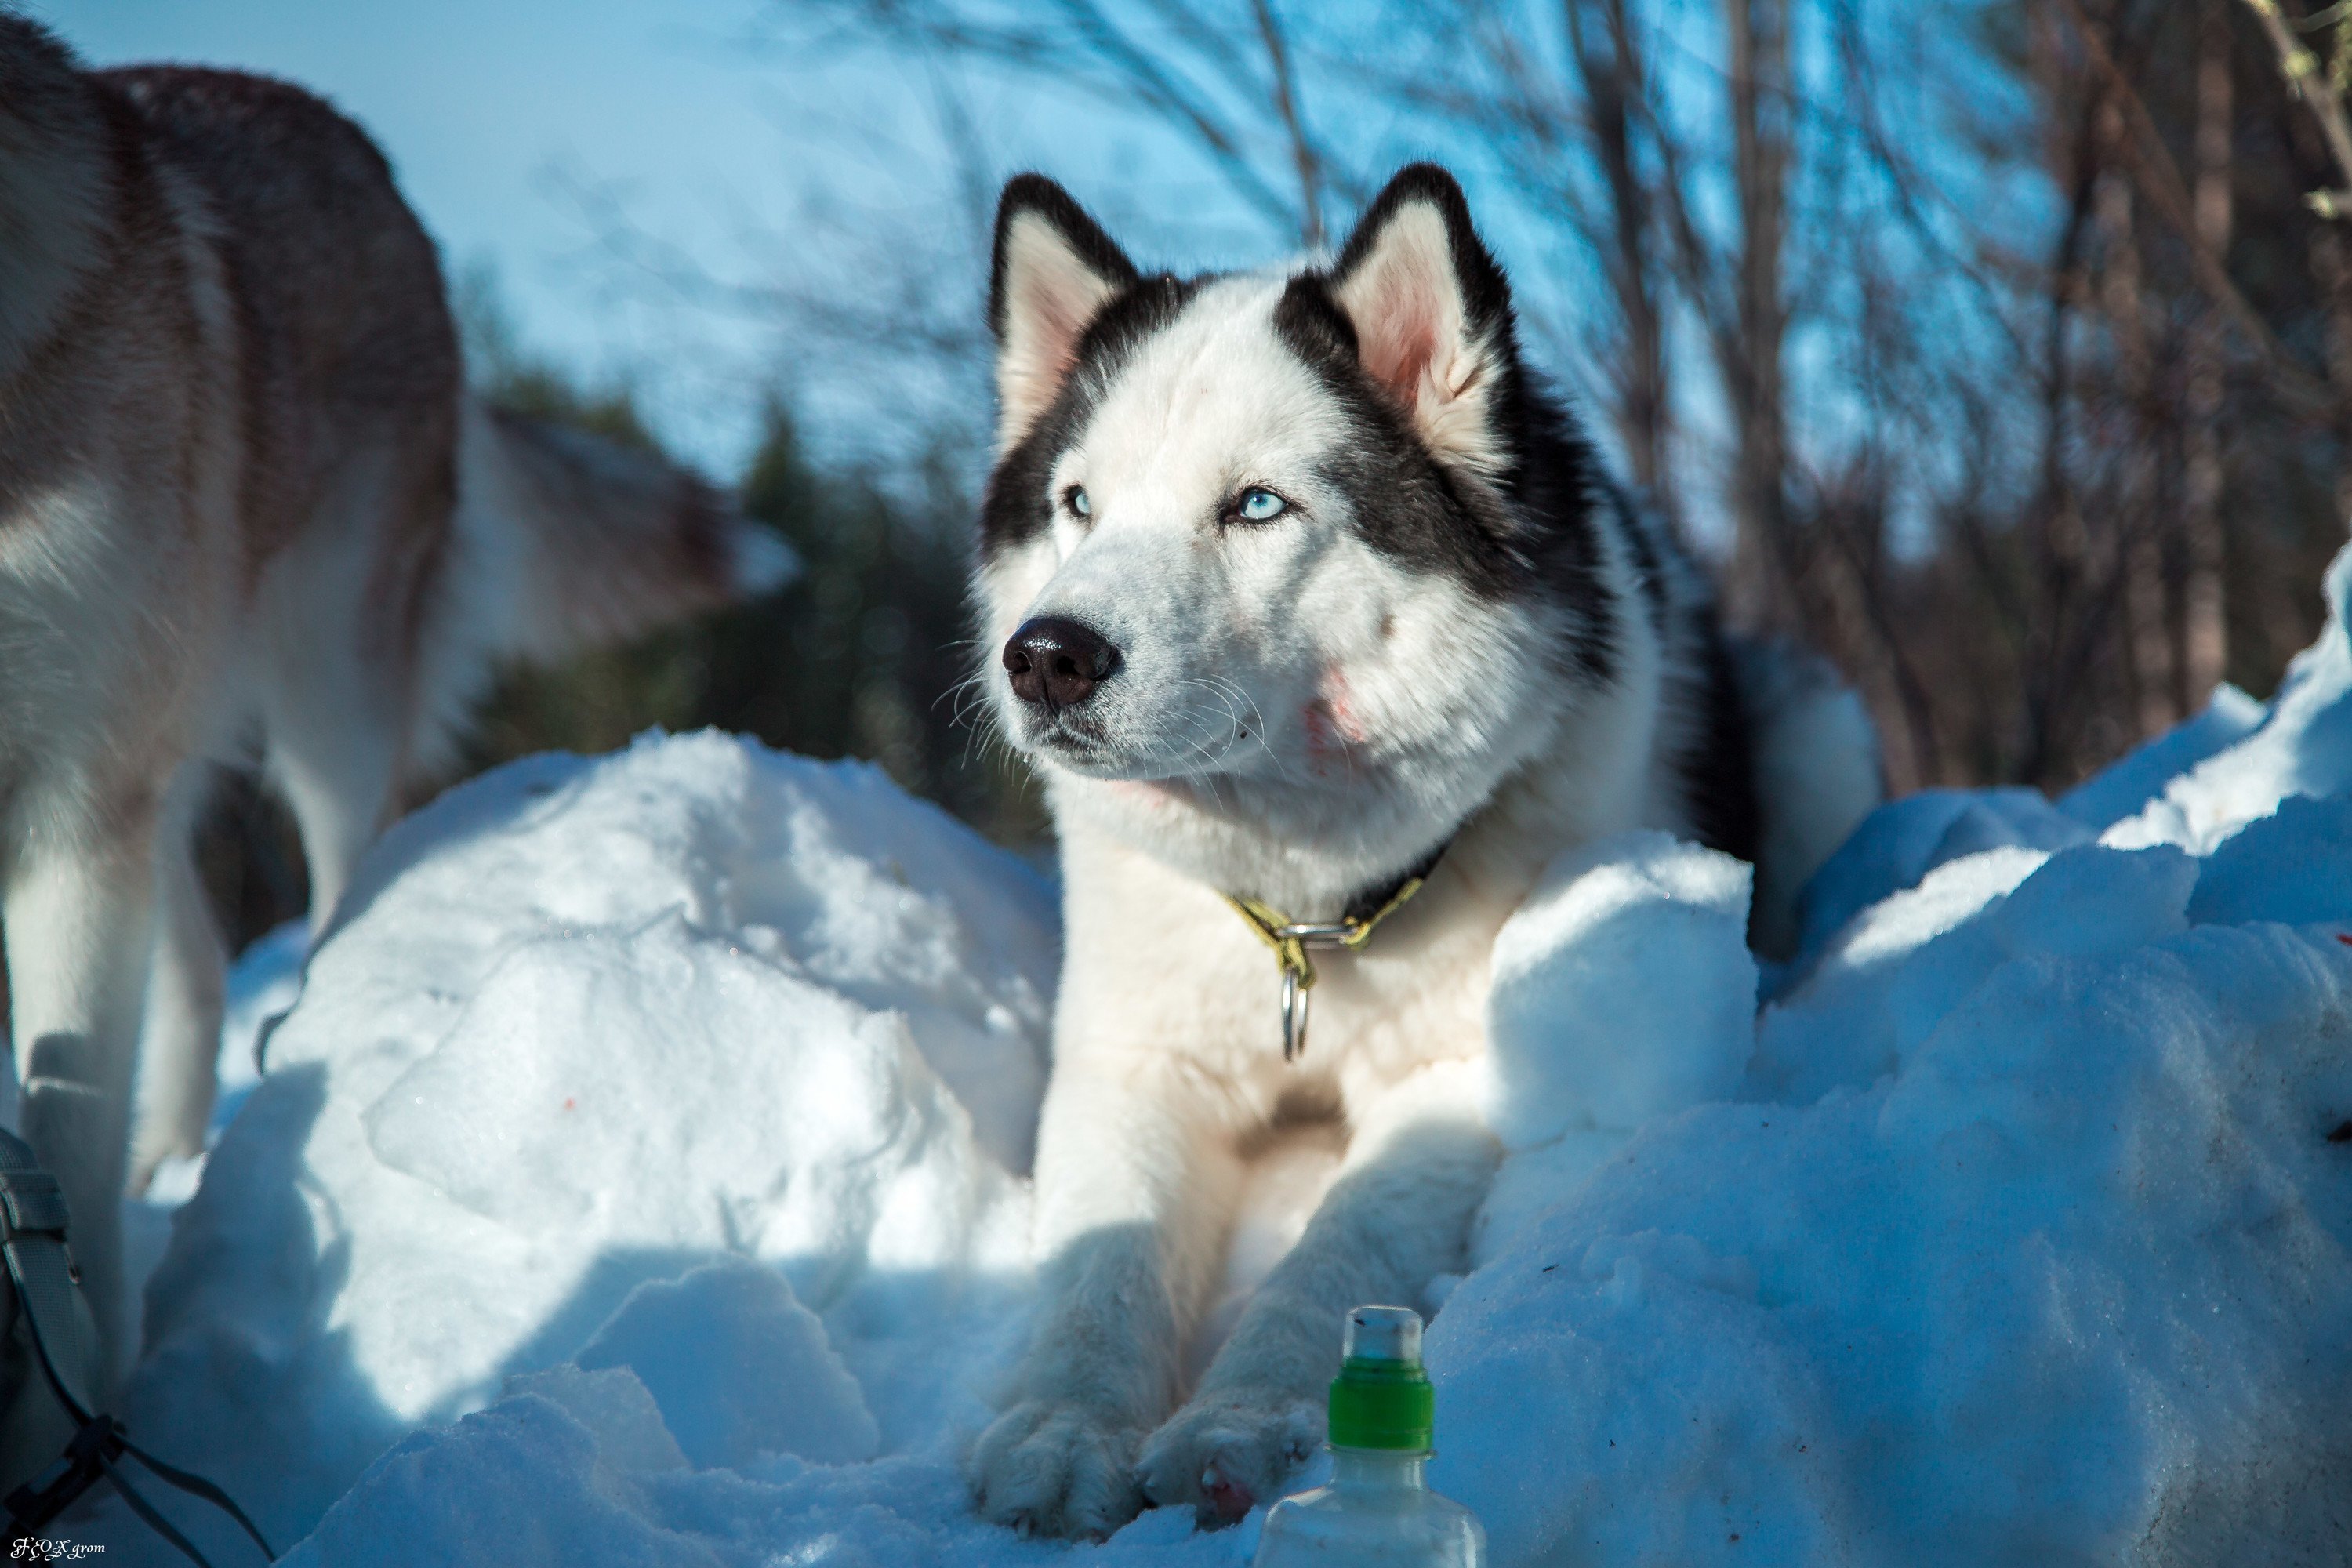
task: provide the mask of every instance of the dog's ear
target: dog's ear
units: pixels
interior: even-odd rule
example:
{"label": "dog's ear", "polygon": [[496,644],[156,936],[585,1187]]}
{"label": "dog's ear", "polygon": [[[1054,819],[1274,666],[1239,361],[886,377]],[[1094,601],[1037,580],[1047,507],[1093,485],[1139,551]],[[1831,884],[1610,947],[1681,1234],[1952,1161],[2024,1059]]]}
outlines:
{"label": "dog's ear", "polygon": [[1509,291],[1503,272],[1477,237],[1460,187],[1445,169],[1418,163],[1399,172],[1365,212],[1330,272],[1330,296],[1354,329],[1360,364],[1400,404],[1430,447],[1485,472],[1498,472],[1510,463],[1507,443],[1495,426],[1506,377],[1517,369]]}
{"label": "dog's ear", "polygon": [[1133,265],[1104,231],[1059,184],[1041,174],[1024,174],[1011,179],[1001,196],[995,228],[989,321],[996,341],[1000,449],[1013,447],[1052,404],[1076,361],[1076,348],[1088,324],[1108,300],[1139,277]]}

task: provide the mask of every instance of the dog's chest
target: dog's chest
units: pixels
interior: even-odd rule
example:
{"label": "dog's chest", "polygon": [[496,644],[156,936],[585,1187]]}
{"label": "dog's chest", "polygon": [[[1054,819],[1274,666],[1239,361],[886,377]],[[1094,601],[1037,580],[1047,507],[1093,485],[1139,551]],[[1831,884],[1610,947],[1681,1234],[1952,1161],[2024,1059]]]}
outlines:
{"label": "dog's chest", "polygon": [[1381,927],[1362,951],[1322,949],[1312,953],[1315,979],[1299,1005],[1303,1043],[1292,1060],[1283,1057],[1283,970],[1273,952],[1235,912],[1221,910],[1164,968],[1159,984],[1183,988],[1189,1013],[1202,1023],[1194,1046],[1214,1069],[1254,1084],[1273,1099],[1332,1085],[1345,1100],[1387,1086],[1431,1062],[1475,1057],[1485,1050],[1485,1021],[1494,935],[1503,918],[1442,884],[1425,908],[1409,908]]}

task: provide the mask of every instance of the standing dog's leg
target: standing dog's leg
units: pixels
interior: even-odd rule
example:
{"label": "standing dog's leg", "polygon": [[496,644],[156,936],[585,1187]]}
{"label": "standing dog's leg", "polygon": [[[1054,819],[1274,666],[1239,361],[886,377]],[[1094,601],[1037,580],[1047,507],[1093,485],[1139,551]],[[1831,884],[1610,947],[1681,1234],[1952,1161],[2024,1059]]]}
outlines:
{"label": "standing dog's leg", "polygon": [[1241,1175],[1231,1132],[1235,1112],[1200,1073],[1168,1055],[1140,1051],[1109,1059],[1075,1062],[1055,1075],[1044,1110],[1037,1163],[1037,1237],[1045,1261],[1044,1301],[1030,1351],[1019,1371],[1018,1399],[984,1434],[972,1455],[971,1474],[982,1510],[992,1520],[1047,1534],[1103,1536],[1132,1517],[1142,1504],[1132,1466],[1138,1443],[1175,1402],[1183,1344],[1218,1274],[1220,1247]]}
{"label": "standing dog's leg", "polygon": [[267,769],[296,817],[309,877],[310,933],[314,942],[333,916],[363,856],[392,815],[414,722],[420,563],[383,543],[380,534],[431,536],[438,525],[421,520],[436,503],[387,481],[383,489],[352,480],[353,498],[341,504],[347,520],[306,548],[320,552],[308,580],[317,589],[279,610],[278,655],[267,673],[261,700]]}
{"label": "standing dog's leg", "polygon": [[154,958],[142,1039],[129,1192],[142,1193],[163,1159],[191,1157],[203,1152],[215,1097],[227,955],[193,858],[193,833],[212,775],[206,763],[194,762],[184,765],[158,833],[155,853],[157,903]]}
{"label": "standing dog's leg", "polygon": [[299,589],[272,599],[272,651],[260,698],[267,766],[297,819],[310,879],[310,924],[314,942],[333,917],[364,854],[393,816],[419,723],[419,641],[433,612],[435,574],[446,566],[454,491],[456,401],[432,416],[389,421],[350,454],[339,486],[321,505],[310,536],[286,565]]}
{"label": "standing dog's leg", "polygon": [[1284,1477],[1319,1441],[1327,1385],[1339,1370],[1341,1318],[1353,1306],[1375,1302],[1413,1305],[1434,1275],[1462,1267],[1469,1226],[1488,1189],[1500,1149],[1484,1123],[1478,1070],[1459,1061],[1423,1067],[1353,1112],[1355,1131],[1342,1173],[1295,1247],[1267,1278],[1187,1406],[1150,1436],[1139,1464],[1154,1504],[1194,1503],[1206,1520],[1236,1520],[1258,1500],[1269,1500]]}
{"label": "standing dog's leg", "polygon": [[404,739],[406,713],[384,681],[346,649],[322,653],[323,668],[288,679],[285,706],[270,716],[269,767],[297,821],[310,882],[310,926],[314,941],[334,913],[362,858],[390,813]]}
{"label": "standing dog's leg", "polygon": [[22,1089],[21,1130],[40,1160],[59,1180],[70,1212],[72,1245],[98,1328],[102,1359],[99,1398],[126,1361],[120,1226],[128,1144],[131,1082],[148,962],[154,880],[152,849],[155,826],[152,808],[80,839],[38,837],[21,847],[5,889],[5,936],[12,990],[14,1053]]}

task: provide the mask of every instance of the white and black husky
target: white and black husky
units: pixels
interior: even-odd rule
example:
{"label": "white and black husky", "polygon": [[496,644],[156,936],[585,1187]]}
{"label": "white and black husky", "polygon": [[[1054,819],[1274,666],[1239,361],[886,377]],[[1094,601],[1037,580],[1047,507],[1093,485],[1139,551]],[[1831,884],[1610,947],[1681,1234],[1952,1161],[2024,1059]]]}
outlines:
{"label": "white and black husky", "polygon": [[[1628,826],[1671,828],[1760,862],[1759,931],[1786,930],[1792,890],[1878,795],[1874,751],[1852,698],[1803,675],[1739,682],[1699,574],[1601,478],[1589,447],[1520,365],[1507,288],[1447,173],[1418,164],[1393,179],[1331,265],[1202,279],[1141,274],[1057,184],[1025,174],[1002,196],[990,309],[999,348],[1000,458],[986,497],[978,577],[996,721],[1044,775],[1062,845],[1067,944],[1035,1175],[1046,1300],[1012,1403],[974,1449],[971,1477],[987,1516],[1048,1533],[1102,1534],[1150,1501],[1233,1518],[1272,1491],[1317,1439],[1342,1313],[1356,1302],[1417,1300],[1433,1276],[1456,1268],[1497,1154],[1480,1106],[1490,953],[1496,932],[1559,852]],[[1286,1126],[1318,1120],[1346,1140],[1335,1181],[1194,1388],[1184,1388],[1185,1349],[1215,1288],[1249,1161]],[[1311,1038],[1292,1039],[1278,999],[1283,976],[1314,979]]]}

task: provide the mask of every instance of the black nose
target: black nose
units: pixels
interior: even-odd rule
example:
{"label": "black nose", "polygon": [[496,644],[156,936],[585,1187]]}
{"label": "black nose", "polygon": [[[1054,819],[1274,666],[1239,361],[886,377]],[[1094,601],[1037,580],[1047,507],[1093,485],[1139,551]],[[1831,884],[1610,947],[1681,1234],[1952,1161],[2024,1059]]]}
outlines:
{"label": "black nose", "polygon": [[1119,651],[1097,632],[1081,623],[1056,616],[1040,616],[1023,625],[1007,642],[1002,657],[1015,696],[1024,702],[1043,703],[1049,711],[1083,703],[1115,671],[1120,660]]}

